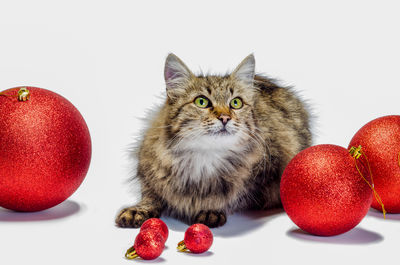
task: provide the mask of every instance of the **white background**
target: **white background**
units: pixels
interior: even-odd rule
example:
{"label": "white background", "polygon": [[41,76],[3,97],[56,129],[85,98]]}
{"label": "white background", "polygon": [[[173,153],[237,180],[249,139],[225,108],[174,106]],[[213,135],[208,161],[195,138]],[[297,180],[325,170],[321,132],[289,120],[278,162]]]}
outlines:
{"label": "white background", "polygon": [[[248,54],[254,52],[258,71],[281,80],[281,84],[294,86],[310,103],[316,116],[314,122],[315,144],[328,143],[346,146],[355,132],[365,123],[379,116],[399,113],[400,6],[394,1],[224,1],[8,1],[0,0],[0,90],[22,85],[38,86],[52,90],[69,99],[81,112],[90,128],[93,144],[93,156],[90,170],[83,184],[71,198],[55,208],[40,213],[15,213],[0,209],[0,264],[129,264],[145,262],[124,260],[123,253],[133,242],[138,230],[115,228],[114,217],[121,207],[135,202],[135,192],[126,183],[129,173],[128,147],[143,125],[139,120],[148,108],[159,102],[164,91],[163,64],[168,52],[174,52],[195,72],[200,69],[214,73],[223,73],[232,69]],[[356,229],[343,235],[329,238],[316,237],[300,233],[284,212],[261,212],[231,215],[223,228],[213,229],[215,242],[209,252],[199,256],[175,252],[175,246],[182,239],[187,226],[176,220],[164,218],[170,229],[167,248],[159,259],[152,262],[169,264],[291,264],[337,264],[341,263],[376,264],[398,260],[398,247],[400,243],[400,215],[391,215],[385,222],[377,212],[371,211]]]}

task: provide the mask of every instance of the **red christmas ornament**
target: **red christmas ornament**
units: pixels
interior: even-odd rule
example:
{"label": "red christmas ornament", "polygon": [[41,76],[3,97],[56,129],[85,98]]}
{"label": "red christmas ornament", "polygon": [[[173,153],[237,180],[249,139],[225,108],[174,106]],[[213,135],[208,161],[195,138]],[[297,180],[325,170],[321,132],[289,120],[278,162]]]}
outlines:
{"label": "red christmas ornament", "polygon": [[164,244],[168,238],[169,233],[167,225],[160,219],[156,218],[150,218],[143,223],[140,229],[140,232],[147,230],[147,229],[159,232],[163,237],[164,239]]}
{"label": "red christmas ornament", "polygon": [[210,229],[206,225],[202,224],[194,224],[187,229],[185,233],[184,240],[179,243],[177,247],[179,251],[183,252],[188,250],[192,252],[197,254],[202,253],[208,250],[211,246],[213,242],[213,235]]}
{"label": "red christmas ornament", "polygon": [[133,259],[139,257],[145,260],[150,260],[155,259],[160,256],[164,248],[164,238],[159,232],[149,229],[140,232],[137,236],[134,244],[131,248],[126,251],[125,257],[129,259]]}
{"label": "red christmas ornament", "polygon": [[[381,117],[371,121],[362,127],[354,136],[351,141],[349,146],[362,146],[363,151],[369,162],[376,190],[378,193],[388,213],[400,213],[400,166],[399,162],[400,142],[400,116],[394,115],[390,116]],[[382,208],[377,200],[373,199],[372,207],[382,212]]]}
{"label": "red christmas ornament", "polygon": [[13,88],[0,93],[0,206],[17,211],[39,211],[55,206],[69,197],[79,186],[83,180],[88,170],[91,157],[91,140],[87,125],[79,112],[68,100],[53,92],[43,89],[32,87]]}
{"label": "red christmas ornament", "polygon": [[[318,145],[306,149],[302,151],[293,158],[287,166],[282,176],[280,191],[283,207],[293,222],[303,230],[315,235],[326,236],[331,236],[340,234],[348,231],[356,226],[364,217],[367,213],[372,201],[372,192],[370,187],[357,170],[355,163],[355,159],[345,148],[334,145]],[[369,176],[361,166],[363,176]]]}

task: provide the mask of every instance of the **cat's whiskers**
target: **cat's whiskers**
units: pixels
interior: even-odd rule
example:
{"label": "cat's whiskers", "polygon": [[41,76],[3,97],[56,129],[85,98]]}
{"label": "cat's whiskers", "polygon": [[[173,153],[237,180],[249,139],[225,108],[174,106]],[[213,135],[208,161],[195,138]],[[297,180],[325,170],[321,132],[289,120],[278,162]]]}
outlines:
{"label": "cat's whiskers", "polygon": [[161,129],[166,128],[172,127],[174,125],[166,125],[166,126],[152,127],[153,128]]}
{"label": "cat's whiskers", "polygon": [[[266,156],[267,156],[266,152],[268,152],[268,156],[269,160],[268,168],[270,169],[271,161],[270,148],[266,141],[256,132],[253,132],[247,128],[243,127],[240,127],[240,128],[244,134],[248,136],[250,140],[255,142],[256,143],[256,147],[262,152],[263,160],[263,172],[266,173],[267,161]],[[257,130],[261,132],[262,132],[260,129],[256,128],[255,129]]]}
{"label": "cat's whiskers", "polygon": [[[157,136],[155,135],[159,136],[159,132],[153,132],[149,131],[145,133],[147,134],[145,135],[150,136]],[[167,126],[154,127],[152,128],[160,129],[164,129],[172,127],[172,125],[169,125]]]}
{"label": "cat's whiskers", "polygon": [[186,185],[189,182],[196,182],[199,186],[205,180],[211,177],[215,177],[219,178],[227,175],[231,175],[233,171],[235,171],[236,165],[229,162],[231,158],[240,160],[242,164],[245,168],[251,168],[252,165],[243,157],[244,155],[241,145],[237,143],[241,136],[233,134],[229,135],[208,135],[207,132],[206,127],[199,127],[196,129],[192,129],[191,131],[181,132],[179,141],[175,142],[172,148],[176,154],[175,169],[174,175],[178,175],[182,185]]}
{"label": "cat's whiskers", "polygon": [[181,136],[179,134],[175,134],[172,138],[167,141],[166,140],[166,144],[167,148],[171,148],[176,138],[177,140],[177,138]]}
{"label": "cat's whiskers", "polygon": [[191,129],[193,130],[185,131],[179,135],[180,137],[180,139],[174,144],[173,149],[178,150],[180,150],[180,148],[182,144],[186,140],[195,140],[200,136],[204,134],[201,130],[197,130]]}
{"label": "cat's whiskers", "polygon": [[[169,148],[175,147],[173,146],[176,145],[184,139],[185,135],[180,133],[176,133],[171,139],[166,142],[166,146]],[[180,137],[181,138],[178,142],[174,144],[175,140]],[[184,131],[183,133],[185,133]]]}
{"label": "cat's whiskers", "polygon": [[255,132],[253,132],[247,128],[243,127],[239,127],[239,131],[241,131],[244,135],[249,137],[250,139],[255,141],[257,149],[258,148],[260,148],[260,150],[264,150],[259,147],[265,147],[265,143],[263,139],[262,139],[260,135]]}

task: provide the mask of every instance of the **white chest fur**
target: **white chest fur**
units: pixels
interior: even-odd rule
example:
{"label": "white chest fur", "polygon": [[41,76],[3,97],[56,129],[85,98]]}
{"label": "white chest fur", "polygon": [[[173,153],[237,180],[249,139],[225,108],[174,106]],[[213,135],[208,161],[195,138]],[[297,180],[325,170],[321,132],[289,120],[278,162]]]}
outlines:
{"label": "white chest fur", "polygon": [[232,165],[226,160],[236,152],[240,152],[242,147],[238,142],[240,140],[235,136],[221,136],[215,137],[207,136],[203,136],[195,140],[184,142],[179,146],[179,153],[173,167],[173,172],[184,182],[190,181],[191,182],[199,182],[206,179],[218,177],[219,172],[233,170]]}

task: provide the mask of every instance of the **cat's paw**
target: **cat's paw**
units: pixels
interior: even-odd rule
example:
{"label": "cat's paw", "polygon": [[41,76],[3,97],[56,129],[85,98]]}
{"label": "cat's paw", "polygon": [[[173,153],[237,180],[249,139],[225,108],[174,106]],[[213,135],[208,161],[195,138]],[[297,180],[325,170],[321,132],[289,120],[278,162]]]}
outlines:
{"label": "cat's paw", "polygon": [[215,211],[211,210],[209,211],[200,211],[200,212],[194,219],[194,223],[201,223],[206,225],[211,228],[218,227],[224,225],[226,222],[226,215],[224,212],[220,211]]}
{"label": "cat's paw", "polygon": [[122,210],[117,217],[115,221],[117,226],[119,227],[126,228],[139,228],[143,223],[145,221],[150,218],[155,217],[159,217],[155,212],[145,209],[138,207],[129,207]]}

